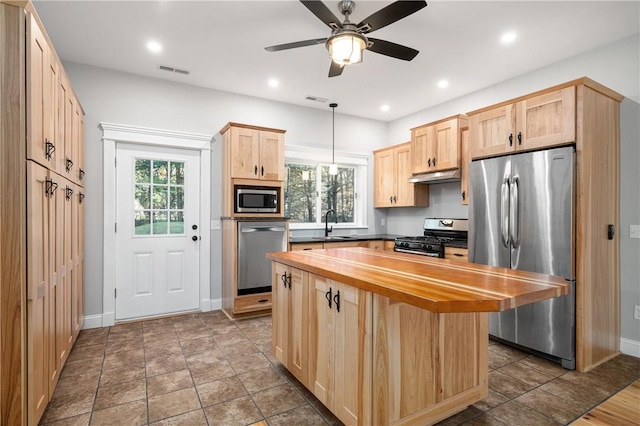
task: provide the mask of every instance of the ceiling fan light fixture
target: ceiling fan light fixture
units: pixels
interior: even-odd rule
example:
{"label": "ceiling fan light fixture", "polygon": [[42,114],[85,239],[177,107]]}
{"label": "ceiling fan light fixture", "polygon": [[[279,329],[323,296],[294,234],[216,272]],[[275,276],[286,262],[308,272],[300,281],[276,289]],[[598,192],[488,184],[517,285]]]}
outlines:
{"label": "ceiling fan light fixture", "polygon": [[362,62],[362,52],[367,46],[367,41],[364,36],[355,32],[348,31],[337,34],[329,38],[326,43],[329,55],[334,62],[340,65],[346,65]]}

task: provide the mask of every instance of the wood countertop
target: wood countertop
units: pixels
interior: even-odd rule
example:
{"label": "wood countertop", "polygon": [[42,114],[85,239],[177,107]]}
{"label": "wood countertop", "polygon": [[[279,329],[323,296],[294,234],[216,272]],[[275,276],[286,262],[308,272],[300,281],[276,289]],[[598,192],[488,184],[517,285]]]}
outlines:
{"label": "wood countertop", "polygon": [[444,259],[419,256],[401,253],[380,251],[366,248],[333,249],[268,253],[267,258],[299,269],[438,313],[483,312],[497,312],[567,294],[570,286],[564,278],[560,277]]}

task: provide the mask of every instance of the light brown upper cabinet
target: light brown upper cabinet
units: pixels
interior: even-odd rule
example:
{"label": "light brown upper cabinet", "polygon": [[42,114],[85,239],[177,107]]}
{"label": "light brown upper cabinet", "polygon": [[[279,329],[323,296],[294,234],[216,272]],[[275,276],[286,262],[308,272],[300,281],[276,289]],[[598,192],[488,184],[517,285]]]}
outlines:
{"label": "light brown upper cabinet", "polygon": [[230,161],[229,168],[231,178],[266,180],[273,181],[284,181],[284,130],[271,129],[235,123],[229,123],[221,130],[221,134],[229,133],[229,143]]}
{"label": "light brown upper cabinet", "polygon": [[460,129],[467,126],[467,121],[466,117],[461,115],[448,118],[424,125],[411,129],[412,169],[413,173],[423,173],[455,169],[460,167]]}
{"label": "light brown upper cabinet", "polygon": [[408,183],[412,174],[411,169],[412,148],[410,141],[402,144],[397,145],[374,151],[374,207],[397,207],[428,206],[428,185]]}
{"label": "light brown upper cabinet", "polygon": [[489,157],[516,151],[534,150],[574,142],[576,138],[576,86],[572,86],[521,99],[515,102],[502,104],[469,113],[469,121],[470,133],[469,148],[471,159]]}

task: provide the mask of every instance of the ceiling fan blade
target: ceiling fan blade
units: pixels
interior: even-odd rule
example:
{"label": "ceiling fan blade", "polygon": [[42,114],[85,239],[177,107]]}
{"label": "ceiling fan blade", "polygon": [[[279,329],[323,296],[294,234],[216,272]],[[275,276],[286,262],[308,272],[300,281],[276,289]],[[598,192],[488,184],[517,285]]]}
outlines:
{"label": "ceiling fan blade", "polygon": [[314,0],[300,0],[300,2],[318,18],[328,26],[334,28],[342,29],[342,24],[340,20],[335,16],[325,4],[320,1]]}
{"label": "ceiling fan blade", "polygon": [[366,49],[379,54],[388,56],[407,61],[411,61],[419,52],[419,51],[405,46],[383,40],[368,37],[368,40],[374,43]]}
{"label": "ceiling fan blade", "polygon": [[397,1],[378,11],[361,21],[357,26],[360,32],[364,34],[377,30],[404,18],[418,11],[427,6],[426,1]]}
{"label": "ceiling fan blade", "polygon": [[340,76],[344,70],[344,66],[342,66],[338,64],[331,60],[331,64],[328,77],[329,76],[330,77]]}
{"label": "ceiling fan blade", "polygon": [[301,47],[326,43],[327,38],[323,38],[319,39],[315,39],[295,42],[265,47],[265,50],[271,52],[284,50]]}

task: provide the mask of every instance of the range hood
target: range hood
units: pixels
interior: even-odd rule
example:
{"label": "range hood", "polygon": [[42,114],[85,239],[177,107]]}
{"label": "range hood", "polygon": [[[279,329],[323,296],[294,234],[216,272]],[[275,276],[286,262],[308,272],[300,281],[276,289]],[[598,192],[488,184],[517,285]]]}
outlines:
{"label": "range hood", "polygon": [[420,174],[414,174],[409,180],[410,183],[423,183],[428,184],[443,183],[456,182],[460,181],[461,177],[461,173],[460,169],[456,169],[452,170],[443,171]]}

